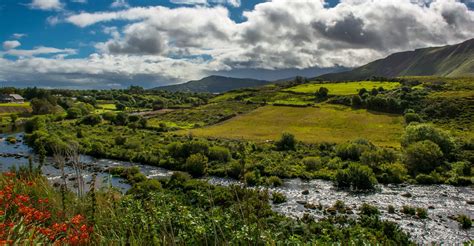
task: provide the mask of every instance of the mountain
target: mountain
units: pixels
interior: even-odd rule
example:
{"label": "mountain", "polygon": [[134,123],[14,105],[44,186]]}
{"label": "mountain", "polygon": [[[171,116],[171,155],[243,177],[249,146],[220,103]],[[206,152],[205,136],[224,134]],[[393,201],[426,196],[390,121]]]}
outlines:
{"label": "mountain", "polygon": [[271,83],[268,81],[251,79],[235,78],[220,76],[213,75],[213,76],[206,77],[200,80],[191,81],[181,84],[158,87],[154,89],[156,89],[171,91],[199,92],[220,93],[236,89],[250,87],[255,87],[265,85]]}
{"label": "mountain", "polygon": [[327,74],[317,77],[326,80],[359,80],[369,78],[373,76],[388,77],[411,76],[430,76],[451,77],[474,76],[474,39],[471,39],[459,44],[440,47],[423,48],[405,52],[395,53],[383,59],[378,60],[346,72],[334,73]]}

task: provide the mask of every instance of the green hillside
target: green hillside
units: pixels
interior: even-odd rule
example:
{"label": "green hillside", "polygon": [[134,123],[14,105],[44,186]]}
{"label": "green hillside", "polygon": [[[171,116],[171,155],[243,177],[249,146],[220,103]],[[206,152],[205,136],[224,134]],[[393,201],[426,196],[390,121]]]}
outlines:
{"label": "green hillside", "polygon": [[426,48],[403,52],[393,54],[383,59],[377,60],[368,64],[350,71],[339,73],[327,74],[319,77],[327,80],[360,80],[369,78],[373,76],[389,77],[410,76],[430,76],[453,77],[474,76],[474,38],[459,44],[439,47]]}

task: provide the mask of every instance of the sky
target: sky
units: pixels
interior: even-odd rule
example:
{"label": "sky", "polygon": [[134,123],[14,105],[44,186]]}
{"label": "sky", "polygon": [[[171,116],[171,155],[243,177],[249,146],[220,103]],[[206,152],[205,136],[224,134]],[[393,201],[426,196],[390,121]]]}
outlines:
{"label": "sky", "polygon": [[77,89],[88,88],[108,89],[139,85],[147,88],[199,79],[212,74],[273,80],[289,77],[299,74],[306,76],[364,65],[371,61],[385,57],[391,53],[425,47],[455,44],[474,37],[474,0],[256,0],[0,0],[0,86],[22,86],[57,87]]}

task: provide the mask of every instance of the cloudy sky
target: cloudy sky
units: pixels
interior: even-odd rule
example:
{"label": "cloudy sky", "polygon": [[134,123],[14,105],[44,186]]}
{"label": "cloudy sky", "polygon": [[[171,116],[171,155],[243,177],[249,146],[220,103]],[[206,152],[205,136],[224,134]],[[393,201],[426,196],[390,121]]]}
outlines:
{"label": "cloudy sky", "polygon": [[430,46],[438,46],[457,43],[474,37],[474,0],[254,0],[0,0],[0,86],[6,85],[81,88],[117,88],[135,84],[149,87],[182,82],[214,74],[271,79],[281,78],[298,73],[305,75],[343,67],[355,67],[395,52]]}

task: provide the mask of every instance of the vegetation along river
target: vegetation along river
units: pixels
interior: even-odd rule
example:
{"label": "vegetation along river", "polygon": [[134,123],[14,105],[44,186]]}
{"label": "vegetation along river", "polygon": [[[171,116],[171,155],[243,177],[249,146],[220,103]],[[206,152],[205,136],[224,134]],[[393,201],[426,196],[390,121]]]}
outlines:
{"label": "vegetation along river", "polygon": [[[426,186],[406,184],[398,185],[381,185],[377,192],[366,194],[354,194],[336,189],[330,181],[319,180],[303,181],[299,179],[287,179],[281,187],[274,188],[256,187],[260,189],[266,189],[270,192],[279,192],[287,196],[287,201],[280,204],[273,204],[273,209],[287,216],[298,218],[305,216],[312,216],[316,218],[322,218],[329,213],[335,213],[331,208],[337,201],[343,201],[346,207],[343,212],[356,217],[358,207],[364,203],[370,204],[378,207],[381,212],[381,218],[396,222],[406,231],[410,233],[413,240],[418,243],[427,244],[433,243],[440,244],[450,244],[474,240],[474,229],[462,230],[453,218],[458,214],[464,214],[474,217],[474,187],[458,187],[446,185],[432,185]],[[98,173],[98,186],[112,186],[125,192],[131,187],[120,178],[113,177],[104,171],[109,168],[115,166],[139,166],[142,172],[149,178],[165,178],[171,175],[172,171],[156,167],[127,162],[104,159],[98,159],[88,156],[81,156],[81,160],[85,165],[84,175],[86,183],[90,183],[92,173]],[[11,144],[6,141],[7,134],[0,134],[0,171],[7,171],[14,166],[28,165],[28,156],[35,156],[31,149],[21,141]],[[52,159],[48,158],[42,172],[53,184],[58,182],[61,177],[61,171],[54,164]],[[428,209],[428,219],[422,219],[401,212],[403,206]],[[239,181],[225,178],[209,177],[208,181],[212,184],[219,185],[242,185]],[[65,172],[70,185],[75,178],[72,168],[66,167]],[[16,133],[16,139],[22,139],[22,133]],[[388,212],[389,205],[394,207],[395,211]]]}

